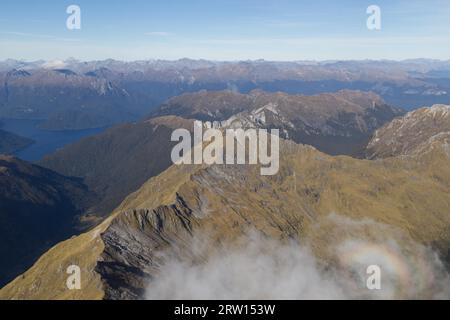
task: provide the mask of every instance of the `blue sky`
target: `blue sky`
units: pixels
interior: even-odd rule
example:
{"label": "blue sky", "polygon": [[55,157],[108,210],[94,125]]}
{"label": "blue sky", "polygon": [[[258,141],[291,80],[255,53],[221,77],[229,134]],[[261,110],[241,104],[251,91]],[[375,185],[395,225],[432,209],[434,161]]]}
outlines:
{"label": "blue sky", "polygon": [[[107,1],[89,0],[41,0],[37,1],[21,0],[0,0],[0,59],[12,58],[30,60],[44,59],[51,60],[72,57],[83,60],[108,59],[133,60],[159,58],[164,59],[175,59],[185,57],[198,59],[229,60],[263,59],[272,60],[383,59],[396,59],[425,58],[450,59],[450,0],[344,0],[334,1],[316,0],[312,1],[294,0],[177,0],[156,1],[148,0]],[[366,9],[371,3],[381,7],[382,29],[378,31],[369,31],[366,26]],[[67,30],[66,25],[66,9],[71,3],[81,7],[81,30]]]}

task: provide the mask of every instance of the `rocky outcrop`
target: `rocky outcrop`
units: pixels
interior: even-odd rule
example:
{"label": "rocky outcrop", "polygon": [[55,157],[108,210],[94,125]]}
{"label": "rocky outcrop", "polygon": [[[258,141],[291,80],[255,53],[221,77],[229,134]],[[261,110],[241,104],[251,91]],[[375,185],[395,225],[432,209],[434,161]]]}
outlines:
{"label": "rocky outcrop", "polygon": [[435,105],[428,108],[423,108],[410,112],[403,117],[399,117],[376,131],[373,137],[367,147],[367,157],[370,159],[379,158],[383,158],[401,155],[412,155],[420,153],[436,144],[437,141],[445,142],[449,143],[450,129],[450,106],[446,105]]}

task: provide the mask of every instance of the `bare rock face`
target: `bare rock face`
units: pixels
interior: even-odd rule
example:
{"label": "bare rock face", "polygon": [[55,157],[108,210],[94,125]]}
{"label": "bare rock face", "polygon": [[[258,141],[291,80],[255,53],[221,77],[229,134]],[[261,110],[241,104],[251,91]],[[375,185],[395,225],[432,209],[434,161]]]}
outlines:
{"label": "bare rock face", "polygon": [[96,271],[101,275],[105,290],[105,299],[140,299],[144,297],[147,283],[156,273],[163,261],[157,254],[157,250],[168,247],[168,243],[178,244],[184,240],[187,244],[191,235],[194,222],[191,209],[179,198],[173,205],[157,207],[153,210],[147,209],[129,210],[125,212],[122,218],[116,219],[102,236],[105,246],[101,261],[97,264]]}
{"label": "bare rock face", "polygon": [[435,105],[428,108],[422,108],[408,113],[404,116],[396,119],[376,131],[373,137],[367,147],[367,156],[369,159],[380,158],[384,158],[401,155],[411,155],[423,152],[428,149],[439,143],[443,147],[448,149],[450,130],[450,106],[446,105]]}

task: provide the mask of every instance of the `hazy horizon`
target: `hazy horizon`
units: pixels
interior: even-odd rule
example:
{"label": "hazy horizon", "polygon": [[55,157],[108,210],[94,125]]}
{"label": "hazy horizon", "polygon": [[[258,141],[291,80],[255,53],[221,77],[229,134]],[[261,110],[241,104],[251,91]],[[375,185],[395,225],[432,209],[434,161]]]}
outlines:
{"label": "hazy horizon", "polygon": [[81,62],[107,61],[109,60],[128,63],[153,61],[174,62],[183,60],[196,61],[202,61],[222,63],[251,62],[261,62],[284,63],[324,63],[347,62],[394,62],[398,63],[407,62],[450,62],[450,59],[439,59],[422,57],[407,59],[341,59],[309,60],[271,60],[262,58],[248,59],[233,59],[225,60],[201,58],[184,57],[171,59],[161,57],[159,58],[137,59],[131,60],[110,58],[106,57],[99,59],[81,59],[74,57],[69,57],[65,58],[45,59],[30,59],[8,58],[0,59],[0,62],[5,62],[9,60],[28,63],[43,62],[68,62],[72,61]]}

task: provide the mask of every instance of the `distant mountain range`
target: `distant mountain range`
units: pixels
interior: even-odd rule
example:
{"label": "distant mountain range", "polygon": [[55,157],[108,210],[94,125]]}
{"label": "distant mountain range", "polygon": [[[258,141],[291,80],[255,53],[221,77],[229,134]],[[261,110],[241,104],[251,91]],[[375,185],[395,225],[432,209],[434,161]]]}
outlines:
{"label": "distant mountain range", "polygon": [[[271,177],[261,176],[257,166],[222,165],[172,166],[159,175],[150,179],[121,203],[103,223],[90,231],[59,244],[42,256],[35,265],[0,291],[0,298],[29,299],[140,299],[148,295],[157,296],[161,290],[158,281],[172,256],[177,257],[177,266],[200,265],[220,252],[225,244],[243,246],[239,239],[251,228],[269,238],[283,242],[294,241],[311,244],[311,251],[325,269],[339,270],[350,277],[353,271],[345,266],[363,249],[379,257],[384,244],[390,251],[389,256],[401,265],[400,271],[414,278],[423,276],[420,270],[434,270],[433,264],[439,255],[443,261],[450,256],[449,226],[450,182],[449,139],[434,139],[426,148],[413,148],[415,152],[393,154],[389,151],[389,157],[378,156],[376,161],[362,160],[344,156],[329,156],[311,147],[285,140],[281,143],[279,175]],[[438,277],[439,271],[432,271],[436,280],[419,281],[412,286],[410,281],[391,283],[394,289],[388,292],[388,298],[433,298],[447,283]],[[396,145],[396,141],[412,141],[416,147],[430,140],[430,135],[423,135],[420,142],[413,130],[402,131],[398,123],[409,124],[410,114],[386,124],[375,136],[376,143],[381,146]],[[415,128],[425,128],[434,121],[447,116],[446,107],[439,106],[418,111],[422,116],[414,117]],[[75,262],[82,268],[84,279],[82,290],[69,291],[65,286],[67,275],[64,268]],[[369,291],[352,287],[350,297],[366,297]],[[171,273],[169,276],[182,282],[189,269],[180,269],[180,274]],[[423,251],[425,247],[433,248],[438,255],[431,258]],[[438,129],[444,134],[450,130],[447,125]],[[194,251],[203,247],[201,256]],[[347,251],[339,254],[343,245]],[[439,133],[434,131],[431,135],[436,137]]]}
{"label": "distant mountain range", "polygon": [[372,91],[380,95],[388,104],[405,108],[414,108],[437,103],[450,103],[450,62],[430,60],[384,61],[273,62],[269,61],[255,61],[223,62],[183,59],[175,61],[166,61],[160,60],[125,62],[110,60],[83,62],[71,59],[64,61],[44,61],[26,62],[11,60],[0,62],[0,117],[7,118],[47,119],[42,128],[53,130],[68,130],[107,126],[119,123],[136,120],[144,116],[169,98],[188,92],[195,92],[203,89],[215,91],[220,90],[231,90],[243,93],[248,93],[256,89],[272,92],[281,91],[292,94],[305,94],[309,95],[327,92],[335,92],[343,89]]}

